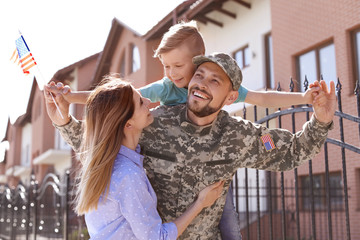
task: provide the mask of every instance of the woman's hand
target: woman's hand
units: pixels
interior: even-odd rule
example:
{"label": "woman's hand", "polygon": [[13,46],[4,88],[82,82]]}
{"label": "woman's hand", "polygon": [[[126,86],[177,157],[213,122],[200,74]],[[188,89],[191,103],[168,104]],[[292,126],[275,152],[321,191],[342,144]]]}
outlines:
{"label": "woman's hand", "polygon": [[[69,109],[69,103],[64,99],[62,94],[61,93],[62,85],[56,85],[53,81],[48,84],[44,86],[44,95],[46,107],[48,115],[52,122],[59,126],[67,124],[70,120]],[[54,103],[55,100],[59,108],[57,108],[55,102]],[[58,112],[61,111],[61,114]]]}
{"label": "woman's hand", "polygon": [[221,181],[217,182],[208,186],[202,190],[200,192],[197,201],[204,207],[202,208],[208,207],[214,204],[215,201],[220,197],[223,192],[224,181]]}
{"label": "woman's hand", "polygon": [[224,181],[220,181],[215,183],[208,186],[202,190],[200,192],[196,201],[192,204],[189,207],[181,216],[174,220],[175,225],[176,224],[178,232],[178,237],[181,235],[186,228],[196,216],[200,213],[203,208],[208,207],[214,204],[215,201],[220,197],[223,192],[223,189]]}

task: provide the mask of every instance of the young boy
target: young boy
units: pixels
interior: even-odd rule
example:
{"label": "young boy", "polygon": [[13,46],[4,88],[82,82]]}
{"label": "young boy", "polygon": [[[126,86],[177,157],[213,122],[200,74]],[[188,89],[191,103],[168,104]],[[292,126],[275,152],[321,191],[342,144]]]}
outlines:
{"label": "young boy", "polygon": [[[160,44],[155,52],[154,57],[158,57],[164,67],[165,77],[162,79],[139,89],[142,95],[154,102],[159,102],[163,105],[174,105],[186,103],[187,95],[187,87],[195,71],[195,65],[191,62],[194,56],[205,54],[205,45],[202,37],[197,28],[195,21],[186,22],[182,22],[171,27],[168,32],[164,34]],[[238,99],[234,102],[244,102],[265,107],[282,107],[300,104],[312,104],[312,93],[316,88],[311,89],[304,93],[267,92],[263,91],[252,91],[240,86]],[[231,186],[227,197],[222,218],[219,226],[222,235],[222,239],[241,239],[239,219],[234,208]],[[91,93],[87,91],[75,92],[71,92],[69,87],[65,86],[63,91],[65,99],[71,103],[80,103],[85,104],[88,96]]]}

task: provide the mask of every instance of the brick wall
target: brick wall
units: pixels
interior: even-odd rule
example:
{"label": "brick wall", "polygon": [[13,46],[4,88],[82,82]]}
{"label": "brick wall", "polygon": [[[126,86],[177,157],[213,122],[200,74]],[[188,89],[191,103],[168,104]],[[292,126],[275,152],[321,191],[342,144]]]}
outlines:
{"label": "brick wall", "polygon": [[[297,82],[301,82],[297,79],[296,60],[297,56],[325,43],[330,41],[334,43],[335,49],[336,67],[336,71],[342,85],[342,104],[343,112],[357,116],[356,103],[356,99],[353,93],[354,89],[355,79],[353,72],[353,51],[351,43],[351,32],[355,29],[360,28],[360,1],[354,0],[314,0],[310,1],[306,0],[271,0],[272,31],[274,54],[274,71],[276,82],[280,82],[286,89],[289,84],[290,76]],[[358,223],[360,219],[359,198],[359,186],[360,182],[359,178],[360,160],[358,154],[346,151],[347,178],[349,190],[350,226],[352,239],[360,239],[360,230]],[[345,141],[355,146],[359,146],[359,134],[358,125],[344,119],[344,125]],[[329,145],[329,164],[330,172],[342,171],[341,148]],[[322,152],[313,162],[313,171],[316,173],[324,172],[324,155]],[[335,117],[335,129],[330,133],[329,137],[340,140],[339,129],[339,120]],[[299,175],[308,175],[308,163],[298,169]],[[297,131],[304,121],[297,117]],[[286,178],[293,179],[293,172],[286,174]],[[291,129],[291,125],[284,125],[285,128]],[[308,80],[312,82],[313,78]]]}

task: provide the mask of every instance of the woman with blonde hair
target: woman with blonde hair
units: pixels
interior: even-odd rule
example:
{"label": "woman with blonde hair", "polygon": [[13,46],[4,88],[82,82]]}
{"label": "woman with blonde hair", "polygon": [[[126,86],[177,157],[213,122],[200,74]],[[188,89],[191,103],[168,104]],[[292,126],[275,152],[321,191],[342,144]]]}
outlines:
{"label": "woman with blonde hair", "polygon": [[205,188],[200,192],[196,201],[179,217],[172,222],[163,223],[157,211],[157,198],[143,168],[143,157],[140,153],[139,139],[143,129],[152,123],[153,117],[148,108],[150,100],[142,97],[137,90],[132,87],[130,83],[111,77],[107,77],[104,82],[91,93],[86,104],[84,132],[80,156],[82,164],[77,191],[76,206],[75,210],[80,215],[84,214],[89,233],[92,239],[147,239],[176,239],[197,215],[204,208],[212,205],[221,194],[224,182],[218,182]]}

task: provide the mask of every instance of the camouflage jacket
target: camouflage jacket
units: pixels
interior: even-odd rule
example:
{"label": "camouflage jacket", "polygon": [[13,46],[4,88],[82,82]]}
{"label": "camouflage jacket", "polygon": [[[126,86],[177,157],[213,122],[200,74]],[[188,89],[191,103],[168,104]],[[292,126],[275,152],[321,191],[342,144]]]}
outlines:
{"label": "camouflage jacket", "polygon": [[[314,157],[318,153],[326,138],[330,126],[319,122],[314,117],[303,125],[303,130],[295,134],[283,129],[269,129],[265,127],[240,118],[230,117],[227,112],[221,111],[216,119],[212,124],[205,126],[197,126],[187,121],[186,105],[161,106],[152,111],[154,118],[154,122],[144,130],[140,142],[145,156],[144,163],[147,173],[158,198],[158,211],[165,222],[171,221],[182,214],[186,209],[196,198],[198,193],[206,186],[220,179],[226,180],[225,189],[228,187],[233,175],[237,169],[242,167],[276,171],[286,171],[294,168]],[[179,239],[221,239],[218,227],[226,197],[227,189],[214,205],[203,210],[191,223]],[[76,150],[80,146],[81,138],[81,123],[73,119],[69,124],[58,128],[65,139]],[[261,137],[269,134],[270,140],[274,145],[270,150],[265,147],[264,141]]]}

